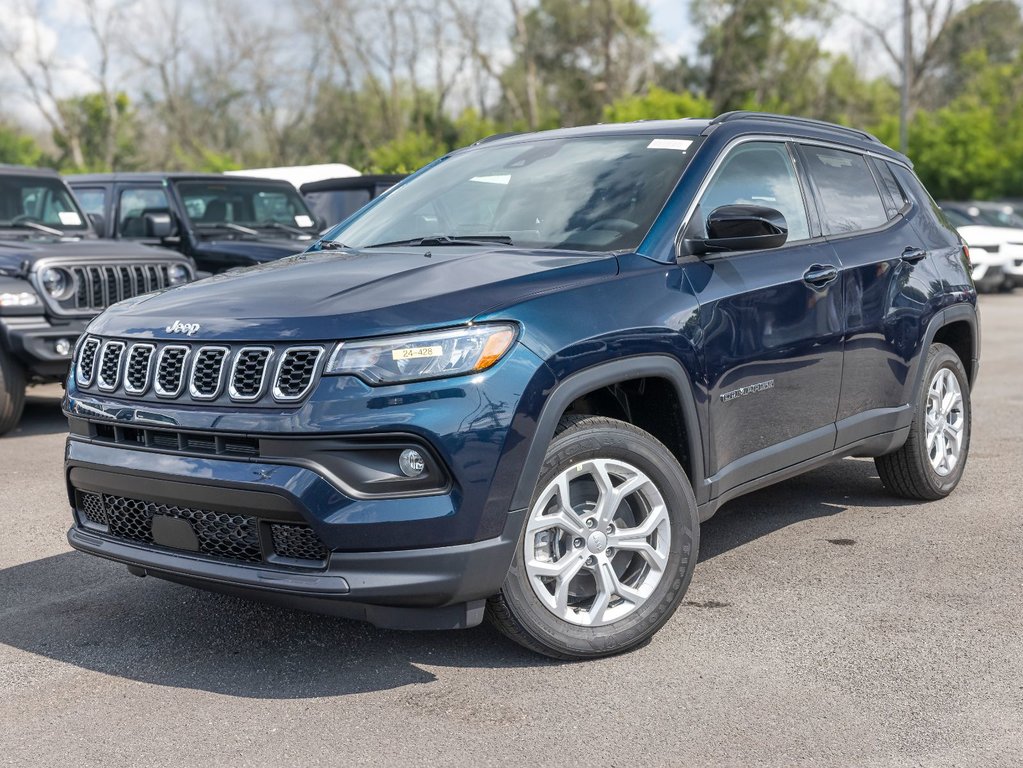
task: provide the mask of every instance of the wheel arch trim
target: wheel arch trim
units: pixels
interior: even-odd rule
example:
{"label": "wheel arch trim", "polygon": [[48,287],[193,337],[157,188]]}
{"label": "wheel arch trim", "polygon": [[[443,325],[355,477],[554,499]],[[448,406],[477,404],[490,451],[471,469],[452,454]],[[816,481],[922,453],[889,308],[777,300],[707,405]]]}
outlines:
{"label": "wheel arch trim", "polygon": [[547,398],[540,413],[512,500],[512,509],[524,509],[530,504],[549,444],[553,438],[562,415],[571,403],[579,397],[602,387],[637,378],[665,378],[673,384],[682,408],[690,459],[689,479],[698,503],[702,503],[708,491],[704,481],[704,448],[699,413],[690,377],[682,365],[674,358],[664,355],[643,355],[623,358],[598,364],[570,375],[558,383]]}

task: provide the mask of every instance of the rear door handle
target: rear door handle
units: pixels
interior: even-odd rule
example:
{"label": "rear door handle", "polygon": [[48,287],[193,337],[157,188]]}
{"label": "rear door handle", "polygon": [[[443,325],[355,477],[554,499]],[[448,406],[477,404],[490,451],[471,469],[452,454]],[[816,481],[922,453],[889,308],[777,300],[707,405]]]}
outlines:
{"label": "rear door handle", "polygon": [[904,262],[913,263],[919,261],[926,257],[927,251],[918,247],[908,246],[902,251],[901,258]]}
{"label": "rear door handle", "polygon": [[823,287],[838,278],[838,271],[837,267],[830,265],[813,264],[803,275],[803,279],[805,283],[815,287]]}

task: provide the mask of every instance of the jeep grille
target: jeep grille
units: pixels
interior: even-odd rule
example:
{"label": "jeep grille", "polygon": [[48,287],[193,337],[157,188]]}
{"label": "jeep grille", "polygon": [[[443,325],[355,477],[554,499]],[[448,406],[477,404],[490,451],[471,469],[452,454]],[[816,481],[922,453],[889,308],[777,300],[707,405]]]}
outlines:
{"label": "jeep grille", "polygon": [[269,345],[208,345],[177,343],[130,343],[120,340],[103,340],[90,336],[81,343],[74,369],[76,384],[83,390],[97,389],[108,394],[116,393],[135,398],[148,397],[205,402],[235,402],[259,404],[267,402],[294,403],[306,397],[314,386],[325,358],[325,347],[314,345],[273,347]]}

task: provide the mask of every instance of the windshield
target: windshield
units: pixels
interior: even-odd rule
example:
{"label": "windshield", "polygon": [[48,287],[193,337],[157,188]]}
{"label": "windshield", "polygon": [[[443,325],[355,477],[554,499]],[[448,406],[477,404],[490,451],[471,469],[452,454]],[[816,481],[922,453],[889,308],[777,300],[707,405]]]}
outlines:
{"label": "windshield", "polygon": [[34,225],[56,230],[55,234],[73,231],[79,234],[89,229],[89,225],[70,193],[61,181],[55,178],[32,176],[19,176],[3,174],[0,178],[0,227],[30,228]]}
{"label": "windshield", "polygon": [[556,248],[588,251],[633,250],[642,242],[688,162],[690,139],[658,139],[647,135],[535,140],[495,146],[484,145],[450,156],[394,190],[349,225],[331,236],[348,247],[362,248],[423,240],[429,245],[457,244],[462,240],[486,240],[530,248]]}
{"label": "windshield", "polygon": [[311,236],[317,229],[314,217],[297,191],[288,184],[262,184],[257,181],[186,181],[176,183],[189,222],[197,229],[262,230],[274,230],[287,234]]}

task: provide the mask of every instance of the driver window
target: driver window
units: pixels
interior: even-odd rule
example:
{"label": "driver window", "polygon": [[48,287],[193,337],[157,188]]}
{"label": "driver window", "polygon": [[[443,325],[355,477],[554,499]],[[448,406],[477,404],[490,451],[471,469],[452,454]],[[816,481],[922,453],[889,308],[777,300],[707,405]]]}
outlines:
{"label": "driver window", "polygon": [[706,190],[698,209],[705,230],[707,216],[719,206],[741,204],[766,206],[781,212],[788,226],[788,243],[809,239],[809,227],[804,201],[791,159],[783,143],[753,142],[742,145],[729,154]]}

